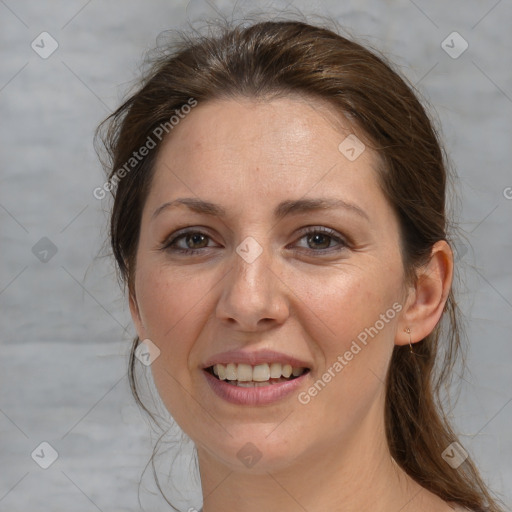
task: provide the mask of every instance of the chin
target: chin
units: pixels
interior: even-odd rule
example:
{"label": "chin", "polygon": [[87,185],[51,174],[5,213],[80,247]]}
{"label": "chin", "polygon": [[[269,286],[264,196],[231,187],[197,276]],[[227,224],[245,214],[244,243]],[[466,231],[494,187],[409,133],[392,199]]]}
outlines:
{"label": "chin", "polygon": [[[235,428],[228,427],[231,436],[225,432],[223,436],[208,440],[197,440],[196,445],[202,446],[209,454],[233,471],[250,474],[264,474],[284,470],[300,457],[303,447],[303,439],[298,433],[296,438],[284,429],[278,433],[274,430],[276,425],[263,424],[249,427],[245,425],[240,425]],[[198,452],[202,451],[198,447]]]}

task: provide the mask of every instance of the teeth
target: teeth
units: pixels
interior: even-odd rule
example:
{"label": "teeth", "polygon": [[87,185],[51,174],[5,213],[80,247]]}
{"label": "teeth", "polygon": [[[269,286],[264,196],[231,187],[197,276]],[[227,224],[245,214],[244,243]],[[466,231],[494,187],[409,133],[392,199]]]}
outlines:
{"label": "teeth", "polygon": [[287,380],[291,376],[297,377],[303,374],[306,368],[298,367],[293,367],[289,364],[274,363],[265,363],[253,366],[246,364],[238,364],[230,363],[226,365],[222,364],[217,364],[213,366],[213,372],[221,380],[237,381],[237,385],[244,387],[250,387],[262,385],[272,379],[278,379],[283,377]]}
{"label": "teeth", "polygon": [[236,380],[244,382],[247,381],[252,381],[252,373],[253,373],[251,365],[247,364],[238,364],[236,370]]}
{"label": "teeth", "polygon": [[226,379],[231,380],[237,380],[237,369],[235,364],[231,363],[226,365]]}
{"label": "teeth", "polygon": [[268,381],[270,378],[270,369],[268,364],[264,362],[264,364],[257,365],[252,368],[252,380],[257,382],[261,382]]}
{"label": "teeth", "polygon": [[268,382],[253,382],[255,381],[247,382],[243,382],[237,381],[233,383],[239,387],[262,387],[272,385]]}
{"label": "teeth", "polygon": [[217,374],[220,380],[226,380],[226,366],[224,365],[218,364],[220,365],[215,365],[217,368]]}
{"label": "teeth", "polygon": [[302,369],[300,368],[292,368],[292,374],[295,378],[296,377],[302,374]]}
{"label": "teeth", "polygon": [[270,377],[273,378],[280,378],[282,374],[282,365],[279,363],[271,363],[270,368]]}
{"label": "teeth", "polygon": [[271,384],[259,382],[243,382],[237,381],[236,384],[239,387],[259,387],[269,385]]}

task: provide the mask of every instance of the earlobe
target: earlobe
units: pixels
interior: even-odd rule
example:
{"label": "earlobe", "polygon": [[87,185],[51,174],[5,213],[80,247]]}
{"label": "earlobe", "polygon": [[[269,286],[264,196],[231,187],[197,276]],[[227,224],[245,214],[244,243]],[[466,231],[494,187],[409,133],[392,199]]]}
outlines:
{"label": "earlobe", "polygon": [[441,318],[451,287],[453,275],[453,254],[449,244],[444,240],[440,240],[433,245],[429,261],[425,266],[418,270],[416,282],[410,296],[411,298],[401,318],[395,342],[398,345],[404,345],[422,340],[432,332]]}

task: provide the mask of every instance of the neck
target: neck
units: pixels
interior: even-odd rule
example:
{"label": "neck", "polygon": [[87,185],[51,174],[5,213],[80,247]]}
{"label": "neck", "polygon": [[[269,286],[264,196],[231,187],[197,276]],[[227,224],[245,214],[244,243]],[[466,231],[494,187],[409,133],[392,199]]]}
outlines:
{"label": "neck", "polygon": [[353,434],[336,443],[331,440],[316,444],[308,451],[301,454],[287,467],[276,469],[271,467],[249,470],[242,472],[224,464],[198,446],[198,455],[205,512],[219,512],[227,510],[243,510],[247,512],[259,512],[263,510],[279,510],[285,512],[304,510],[310,512],[359,512],[366,509],[375,512],[396,512],[408,504],[407,511],[420,510],[433,496],[411,479],[392,459],[386,441],[383,421],[376,424],[375,419],[383,416],[382,411],[375,411],[376,415],[359,425]]}

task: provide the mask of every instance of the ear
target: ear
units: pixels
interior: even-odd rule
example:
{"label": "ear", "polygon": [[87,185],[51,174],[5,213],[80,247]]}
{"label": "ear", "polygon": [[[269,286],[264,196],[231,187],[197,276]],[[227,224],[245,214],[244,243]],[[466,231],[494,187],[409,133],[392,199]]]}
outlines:
{"label": "ear", "polygon": [[138,337],[142,340],[146,338],[145,331],[141,317],[135,293],[135,290],[130,290],[129,295],[129,306],[132,319],[137,332]]}
{"label": "ear", "polygon": [[[453,275],[453,254],[449,245],[444,239],[433,244],[429,262],[417,272],[417,279],[408,296],[404,310],[399,323],[395,344],[404,345],[420,341],[432,332],[439,321],[443,312],[451,287]],[[406,330],[410,328],[410,334]]]}

